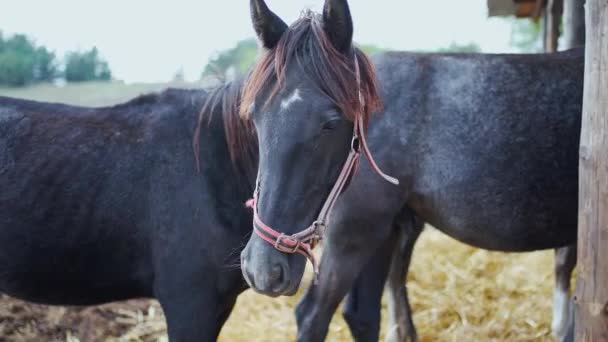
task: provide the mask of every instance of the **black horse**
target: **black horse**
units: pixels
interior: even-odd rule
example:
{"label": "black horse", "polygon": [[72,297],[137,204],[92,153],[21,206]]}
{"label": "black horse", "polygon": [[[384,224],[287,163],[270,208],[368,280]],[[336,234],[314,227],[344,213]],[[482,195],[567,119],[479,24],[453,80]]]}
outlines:
{"label": "black horse", "polygon": [[[239,267],[239,254],[251,232],[252,213],[244,204],[251,194],[257,166],[257,140],[250,124],[239,119],[238,112],[242,82],[237,81],[220,87],[209,93],[203,90],[170,89],[158,94],[145,95],[123,104],[105,108],[87,108],[0,97],[0,246],[0,292],[33,302],[58,305],[91,305],[138,297],[158,298],[166,315],[170,341],[214,341],[240,293],[247,287]],[[354,337],[358,340],[379,330],[379,306],[369,307],[375,300],[360,286],[350,297],[343,313],[352,324]],[[365,278],[371,288],[382,288],[384,280],[372,274]],[[396,283],[389,293],[399,293],[403,283]]]}
{"label": "black horse", "polygon": [[[215,339],[232,309],[238,294],[247,288],[239,268],[238,255],[251,229],[252,214],[243,204],[250,195],[255,174],[255,159],[231,158],[226,138],[225,120],[239,120],[236,111],[228,110],[230,100],[236,101],[240,87],[227,85],[211,95],[203,90],[184,90],[170,89],[158,94],[145,95],[123,104],[102,108],[86,108],[0,97],[0,292],[33,302],[62,305],[90,305],[137,297],[153,297],[159,300],[166,315],[170,341],[210,341]],[[251,140],[254,136],[251,130],[241,129],[237,140]],[[193,146],[193,135],[200,146],[199,172]],[[258,148],[246,152],[255,157]]]}
{"label": "black horse", "polygon": [[[266,50],[246,83],[242,107],[254,123],[260,141],[256,207],[260,234],[253,234],[242,254],[243,272],[252,288],[269,295],[291,294],[298,288],[306,258],[278,251],[275,247],[296,246],[300,253],[314,237],[303,241],[288,237],[314,222],[337,179],[345,180],[341,170],[350,151],[365,150],[365,141],[380,166],[399,181],[399,187],[384,181],[382,172],[365,157],[351,183],[338,202],[328,227],[318,286],[311,287],[297,308],[299,340],[318,341],[324,338],[331,315],[348,289],[359,284],[358,277],[375,271],[366,266],[372,260],[390,262],[389,248],[399,242],[405,271],[423,222],[427,222],[460,241],[483,248],[502,251],[527,251],[563,247],[556,258],[557,284],[554,327],[559,336],[565,332],[568,304],[569,276],[574,266],[577,217],[578,156],[583,80],[583,51],[531,55],[386,53],[378,55],[371,64],[352,43],[353,26],[347,0],[326,0],[322,16],[309,12],[289,27],[260,0],[251,0],[254,27]],[[411,319],[399,323],[398,336],[416,338]],[[283,234],[275,246],[266,242],[262,235],[270,231],[265,225]],[[369,121],[367,141],[363,134]],[[409,314],[408,304],[400,309]],[[396,242],[399,232],[406,235]]]}

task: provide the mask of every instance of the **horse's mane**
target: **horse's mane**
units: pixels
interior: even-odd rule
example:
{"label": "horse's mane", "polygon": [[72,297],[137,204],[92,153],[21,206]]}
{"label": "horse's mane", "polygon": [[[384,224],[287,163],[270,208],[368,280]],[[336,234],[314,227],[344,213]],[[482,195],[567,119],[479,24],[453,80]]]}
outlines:
{"label": "horse's mane", "polygon": [[[336,50],[324,29],[321,16],[308,10],[283,34],[276,47],[266,52],[261,58],[252,71],[243,89],[240,113],[242,117],[247,118],[254,102],[256,97],[270,85],[274,84],[266,103],[261,106],[265,106],[277,94],[284,83],[286,78],[287,66],[294,62],[303,70],[306,77],[310,77],[314,84],[330,98],[348,119],[354,120],[362,116],[363,121],[366,125],[371,113],[380,109],[381,105],[373,67],[369,59],[360,49],[353,47],[352,54],[347,55]],[[356,70],[355,61],[357,61],[360,72],[360,87],[364,102],[364,107],[362,111],[359,96],[356,90]]]}
{"label": "horse's mane", "polygon": [[254,173],[257,169],[257,137],[253,125],[250,121],[242,119],[239,115],[239,108],[241,97],[242,80],[235,80],[237,81],[228,82],[211,90],[206,99],[198,116],[198,120],[195,129],[193,140],[193,147],[197,166],[200,172],[200,136],[203,125],[210,125],[214,114],[218,110],[221,112],[229,155],[232,162],[237,169],[249,175]]}

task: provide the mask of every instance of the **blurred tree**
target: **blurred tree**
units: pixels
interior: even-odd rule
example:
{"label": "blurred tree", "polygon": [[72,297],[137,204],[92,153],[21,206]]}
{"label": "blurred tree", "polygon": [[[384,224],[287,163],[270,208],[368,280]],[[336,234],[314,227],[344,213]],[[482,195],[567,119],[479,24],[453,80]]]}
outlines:
{"label": "blurred tree", "polygon": [[16,34],[6,38],[0,31],[0,85],[7,86],[22,86],[33,82],[52,81],[59,76],[57,61],[54,53],[50,51],[45,47],[38,47],[33,41],[23,34]]}
{"label": "blurred tree", "polygon": [[6,49],[0,53],[0,85],[16,87],[17,86],[23,86],[29,83],[33,80],[33,58],[19,53],[19,52],[8,49]]}
{"label": "blurred tree", "polygon": [[34,81],[34,71],[36,59],[36,49],[34,44],[24,35],[18,34],[7,39],[0,35],[1,44],[0,42],[0,85],[9,86],[22,86]]}
{"label": "blurred tree", "polygon": [[369,55],[373,55],[381,52],[386,51],[385,49],[373,44],[362,44],[357,46],[365,53]]}
{"label": "blurred tree", "polygon": [[45,47],[40,47],[36,50],[35,67],[33,72],[34,80],[37,81],[45,81],[49,82],[60,76],[56,59],[55,53],[50,51]]}
{"label": "blurred tree", "polygon": [[26,35],[20,34],[16,34],[7,39],[6,39],[3,45],[6,50],[11,50],[17,53],[25,55],[33,55],[35,52],[35,45]]}
{"label": "blurred tree", "polygon": [[174,82],[184,82],[185,80],[185,73],[183,67],[180,67],[175,73],[172,80]]}
{"label": "blurred tree", "polygon": [[205,67],[202,74],[202,78],[210,76],[222,78],[226,78],[231,73],[244,74],[253,65],[256,59],[258,51],[258,46],[257,41],[253,38],[238,41],[235,47],[216,53]]}
{"label": "blurred tree", "polygon": [[452,52],[459,53],[477,53],[481,52],[481,49],[478,44],[471,42],[467,44],[461,44],[453,42],[447,47],[443,48],[436,49],[435,52],[444,53]]}
{"label": "blurred tree", "polygon": [[64,73],[66,81],[71,82],[79,82],[97,80],[111,80],[112,76],[108,64],[99,55],[97,48],[93,47],[91,50],[82,52],[69,52],[66,56],[65,69]]}
{"label": "blurred tree", "polygon": [[541,41],[542,23],[540,20],[527,19],[508,18],[511,22],[511,30],[510,45],[516,48],[522,52],[526,52],[530,53],[542,51],[542,39]]}
{"label": "blurred tree", "polygon": [[[254,38],[238,41],[235,47],[225,50],[217,52],[210,60],[203,70],[201,78],[217,78],[221,80],[230,79],[233,74],[244,74],[255,62],[258,52],[258,44]],[[462,44],[452,43],[448,47],[435,50],[438,52],[481,52],[480,47],[474,43]],[[359,48],[369,55],[373,55],[387,50],[374,44],[358,44]]]}
{"label": "blurred tree", "polygon": [[[211,77],[216,77],[222,79],[230,78],[235,74],[243,74],[247,72],[255,62],[258,54],[258,46],[257,41],[253,38],[238,41],[235,47],[218,52],[213,56],[205,67],[202,73],[202,78]],[[385,50],[372,44],[364,44],[359,46],[366,54],[374,54]]]}

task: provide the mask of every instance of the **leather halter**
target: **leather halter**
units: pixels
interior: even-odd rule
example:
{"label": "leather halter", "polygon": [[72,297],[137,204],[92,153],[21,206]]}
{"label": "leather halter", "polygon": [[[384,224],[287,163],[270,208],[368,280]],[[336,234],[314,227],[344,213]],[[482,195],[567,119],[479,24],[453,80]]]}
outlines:
{"label": "leather halter", "polygon": [[[247,201],[247,206],[254,210],[254,219],[253,223],[254,231],[259,237],[281,252],[291,254],[298,253],[303,255],[311,261],[315,276],[313,281],[316,285],[319,271],[317,262],[312,250],[323,237],[326,229],[326,223],[339,196],[350,182],[357,170],[362,150],[374,171],[385,180],[398,186],[399,181],[395,178],[383,173],[374,160],[368,147],[365,135],[362,114],[355,120],[350,150],[346,160],[338,177],[321,209],[317,218],[312,224],[303,230],[293,235],[287,235],[276,230],[263,222],[259,216],[257,206],[259,184],[256,183],[253,199]],[[358,61],[355,54],[355,68],[360,106],[360,111],[364,110],[365,104],[361,89],[360,71]]]}

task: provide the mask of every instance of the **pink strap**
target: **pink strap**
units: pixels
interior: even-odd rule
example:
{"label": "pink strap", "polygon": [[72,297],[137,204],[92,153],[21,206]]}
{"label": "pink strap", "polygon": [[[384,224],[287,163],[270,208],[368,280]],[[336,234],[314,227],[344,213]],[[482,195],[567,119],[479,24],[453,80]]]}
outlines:
{"label": "pink strap", "polygon": [[[395,178],[386,174],[379,168],[374,159],[368,147],[364,128],[362,115],[359,115],[355,123],[356,129],[354,130],[360,134],[363,151],[369,162],[373,170],[379,175],[387,181],[395,185],[399,185],[399,181]],[[365,99],[362,92],[361,87],[361,78],[360,69],[356,52],[354,55],[355,73],[356,81],[358,86],[359,96],[360,109],[362,113],[365,111]]]}
{"label": "pink strap", "polygon": [[312,251],[312,249],[315,243],[316,245],[315,238],[301,239],[295,236],[289,236],[279,232],[267,225],[260,219],[257,213],[256,202],[256,198],[254,198],[247,201],[247,206],[252,208],[254,211],[254,232],[261,238],[268,243],[274,246],[274,248],[284,253],[290,253],[288,254],[298,253],[310,260],[314,271],[314,283],[316,284],[318,280],[318,263]]}
{"label": "pink strap", "polygon": [[362,120],[357,120],[357,124],[360,128],[359,129],[361,135],[361,139],[363,152],[370,163],[371,166],[375,173],[376,173],[384,179],[389,182],[395,185],[399,185],[399,180],[393,177],[386,174],[379,168],[374,159],[371,153],[367,144],[367,140],[365,136],[365,132],[364,132]]}
{"label": "pink strap", "polygon": [[358,138],[357,127],[355,127],[354,137],[350,152],[337,180],[329,194],[321,210],[317,219],[307,228],[293,235],[286,235],[275,230],[260,219],[257,208],[258,187],[256,183],[256,187],[253,198],[247,201],[246,205],[254,210],[254,231],[260,238],[274,246],[274,248],[282,252],[291,254],[296,253],[302,254],[311,261],[315,275],[314,280],[315,284],[318,279],[318,265],[312,250],[317,243],[321,240],[324,234],[325,224],[338,198],[348,181],[355,173],[360,153],[355,143]]}

